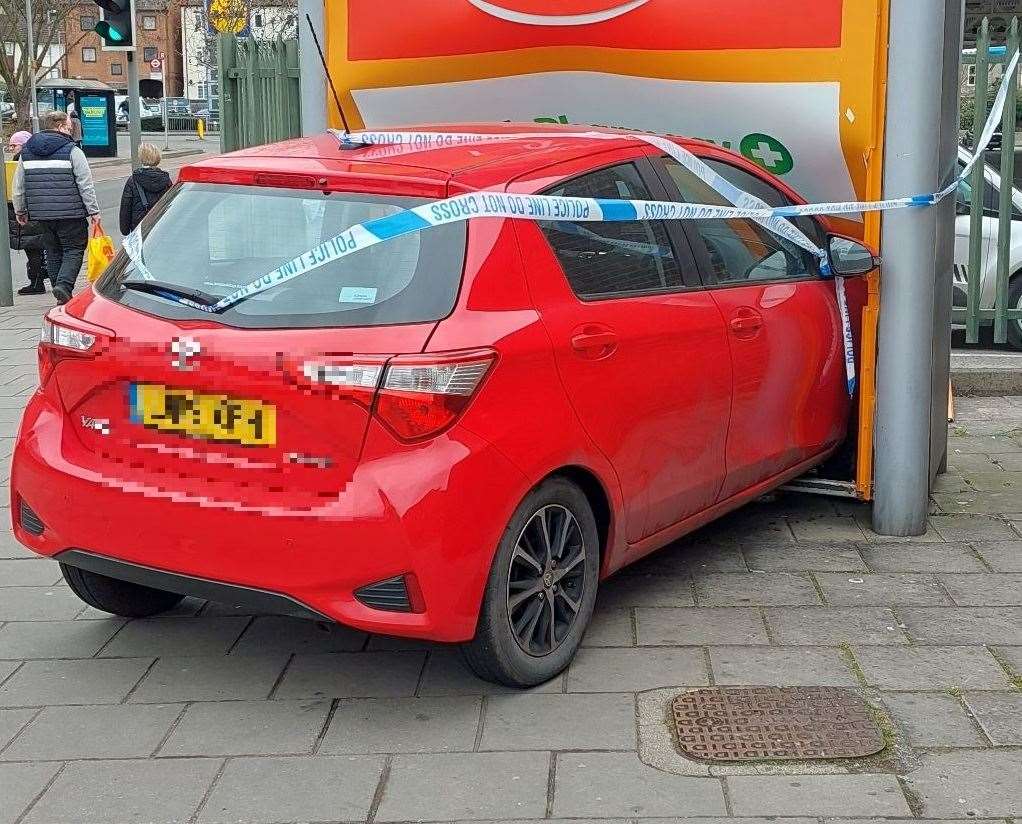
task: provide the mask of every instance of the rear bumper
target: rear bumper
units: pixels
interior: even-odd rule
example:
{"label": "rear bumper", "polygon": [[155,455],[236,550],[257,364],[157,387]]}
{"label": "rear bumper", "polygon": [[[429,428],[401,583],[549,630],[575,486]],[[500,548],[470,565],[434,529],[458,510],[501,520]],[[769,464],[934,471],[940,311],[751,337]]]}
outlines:
{"label": "rear bumper", "polygon": [[272,613],[277,613],[314,620],[330,619],[287,596],[251,587],[245,587],[169,572],[106,557],[76,549],[69,549],[55,555],[54,559],[63,564],[118,579],[157,589],[233,605],[249,607]]}
{"label": "rear bumper", "polygon": [[[251,501],[225,502],[185,496],[166,488],[166,473],[149,486],[107,475],[105,467],[81,460],[65,439],[63,413],[49,398],[38,392],[26,408],[12,466],[11,489],[15,537],[35,552],[105,574],[145,583],[139,576],[155,576],[149,586],[248,604],[253,596],[267,608],[331,619],[366,631],[458,642],[473,637],[484,586],[496,545],[514,509],[529,486],[526,478],[489,444],[457,427],[430,443],[395,450],[387,434],[371,424],[364,459],[344,489],[312,510],[257,506]],[[393,612],[370,608],[355,598],[356,589],[407,573],[413,575],[425,606],[422,612]],[[23,499],[45,527],[39,536],[23,528],[17,516]]]}

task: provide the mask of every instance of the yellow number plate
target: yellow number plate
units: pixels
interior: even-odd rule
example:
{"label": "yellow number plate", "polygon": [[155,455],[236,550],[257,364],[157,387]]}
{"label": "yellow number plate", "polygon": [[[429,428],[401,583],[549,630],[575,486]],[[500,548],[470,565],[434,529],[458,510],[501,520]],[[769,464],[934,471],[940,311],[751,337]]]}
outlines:
{"label": "yellow number plate", "polygon": [[250,446],[273,446],[276,442],[276,410],[274,406],[253,400],[234,399],[224,395],[201,394],[186,390],[170,388],[162,385],[131,384],[131,419],[146,427],[165,432],[173,432],[191,437]]}

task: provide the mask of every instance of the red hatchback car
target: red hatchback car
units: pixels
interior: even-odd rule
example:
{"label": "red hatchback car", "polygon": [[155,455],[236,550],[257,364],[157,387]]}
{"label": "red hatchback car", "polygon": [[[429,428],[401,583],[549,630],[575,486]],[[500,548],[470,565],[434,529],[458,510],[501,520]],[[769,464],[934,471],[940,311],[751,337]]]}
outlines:
{"label": "red hatchback car", "polygon": [[[536,685],[560,672],[576,652],[593,611],[598,582],[618,569],[825,461],[846,439],[851,406],[846,387],[841,321],[832,282],[820,277],[816,257],[747,220],[575,224],[482,218],[407,235],[340,259],[211,315],[176,301],[213,302],[357,223],[466,191],[482,190],[726,204],[712,189],[647,143],[564,137],[554,126],[545,138],[513,138],[537,126],[439,126],[440,130],[500,132],[508,140],[416,152],[340,147],[332,136],[295,140],[208,159],[183,169],[178,183],[143,223],[141,251],[148,278],[122,250],[95,287],[46,316],[39,351],[40,387],[25,411],[14,458],[11,490],[15,534],[28,548],[59,561],[68,584],[87,604],[122,616],[149,616],[168,609],[188,594],[335,621],[368,631],[462,643],[467,662],[483,677],[514,685]],[[800,201],[789,188],[746,160],[705,142],[678,141],[739,187],[778,207]],[[830,249],[835,267],[849,275],[873,268],[868,249],[828,233],[826,220],[797,219],[802,231]],[[860,279],[848,284],[854,317],[866,293]]]}

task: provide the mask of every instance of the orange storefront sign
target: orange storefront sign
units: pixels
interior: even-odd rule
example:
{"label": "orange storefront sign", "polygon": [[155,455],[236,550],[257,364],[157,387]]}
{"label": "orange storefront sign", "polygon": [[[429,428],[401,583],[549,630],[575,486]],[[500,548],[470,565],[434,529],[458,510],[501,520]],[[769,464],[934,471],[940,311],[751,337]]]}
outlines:
{"label": "orange storefront sign", "polygon": [[[872,200],[881,196],[888,0],[429,0],[330,0],[325,8],[328,63],[352,127],[385,128],[423,123],[508,120],[615,126],[704,138],[736,151],[786,180],[812,202]],[[863,329],[858,487],[864,497],[870,493],[875,327],[879,287],[874,281]],[[845,223],[846,230],[879,246],[881,217],[875,213]],[[329,103],[333,125],[341,125]]]}

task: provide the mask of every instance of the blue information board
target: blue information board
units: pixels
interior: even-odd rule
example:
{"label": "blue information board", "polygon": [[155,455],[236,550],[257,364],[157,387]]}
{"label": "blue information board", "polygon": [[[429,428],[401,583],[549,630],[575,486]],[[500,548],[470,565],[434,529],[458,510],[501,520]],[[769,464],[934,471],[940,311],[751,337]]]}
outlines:
{"label": "blue information board", "polygon": [[110,120],[113,115],[110,111],[108,98],[104,95],[81,95],[78,101],[79,114],[81,119],[82,129],[82,146],[105,147],[110,147]]}

